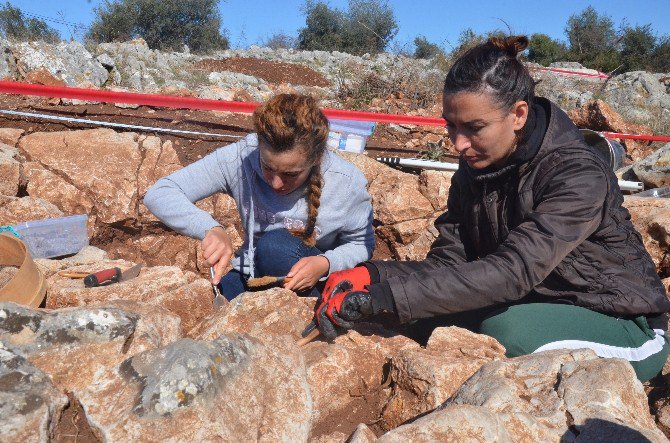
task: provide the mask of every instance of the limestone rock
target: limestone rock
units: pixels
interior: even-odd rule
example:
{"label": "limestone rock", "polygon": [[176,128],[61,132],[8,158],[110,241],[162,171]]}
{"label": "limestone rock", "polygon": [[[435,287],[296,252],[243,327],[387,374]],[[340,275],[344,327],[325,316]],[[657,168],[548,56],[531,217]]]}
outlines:
{"label": "limestone rock", "polygon": [[340,150],[336,150],[335,152],[342,157],[356,166],[363,174],[368,182],[368,187],[380,174],[392,172],[398,172],[378,161],[363,154],[358,154]]}
{"label": "limestone rock", "polygon": [[[275,288],[264,291],[250,292],[244,293],[234,299],[223,308],[202,321],[200,325],[191,332],[191,336],[198,339],[211,340],[225,333],[245,333],[262,341],[273,341],[276,336],[287,335],[297,340],[304,328],[311,320],[313,316],[315,299],[311,297],[299,297],[292,291],[281,288]],[[281,312],[275,307],[281,306]]]}
{"label": "limestone rock", "polygon": [[47,279],[60,270],[71,269],[81,269],[82,271],[86,268],[90,270],[97,270],[103,262],[110,262],[106,252],[96,247],[90,245],[85,247],[75,255],[57,260],[49,259],[38,259],[34,261]]}
{"label": "limestone rock", "polygon": [[14,80],[17,74],[17,71],[15,59],[13,55],[10,42],[0,37],[0,80]]}
{"label": "limestone rock", "polygon": [[34,133],[23,137],[19,143],[19,147],[31,160],[39,163],[45,169],[65,180],[95,203],[98,220],[107,223],[119,222],[136,217],[138,197],[137,192],[137,172],[141,164],[141,157],[136,133],[118,133],[109,129],[93,129],[89,130],[42,133]]}
{"label": "limestone rock", "polygon": [[20,177],[20,163],[16,159],[18,152],[14,147],[1,143],[0,144],[0,195],[11,196],[16,196],[18,193]]}
{"label": "limestone rock", "polygon": [[0,343],[0,407],[0,432],[3,442],[8,442],[48,441],[62,411],[68,403],[68,398],[54,387],[46,374],[33,366],[24,358],[11,352]]}
{"label": "limestone rock", "polygon": [[392,384],[392,396],[384,407],[382,427],[386,429],[393,429],[406,421],[432,410],[444,403],[457,389],[485,363],[504,358],[505,348],[493,338],[456,327],[436,328],[431,336],[425,349],[410,349],[404,350],[390,360],[390,376]]}
{"label": "limestone rock", "polygon": [[0,196],[0,225],[13,225],[18,223],[55,217],[60,217],[64,215],[60,209],[46,200],[30,196],[21,198],[13,197]]}
{"label": "limestone rock", "polygon": [[[28,182],[27,191],[30,196],[40,198],[45,200],[56,206],[59,210],[68,215],[85,214],[91,214],[93,209],[96,205],[93,198],[84,190],[79,189],[65,178],[45,168],[37,162],[28,162],[24,164],[24,174]],[[95,216],[89,217],[89,229],[94,224]]]}
{"label": "limestone rock", "polygon": [[21,129],[13,128],[0,128],[0,143],[6,144],[13,147],[16,147],[17,143],[25,131]]}
{"label": "limestone rock", "polygon": [[435,211],[445,211],[447,206],[447,200],[452,178],[454,173],[449,171],[423,170],[419,176],[419,190],[429,201]]}
{"label": "limestone rock", "polygon": [[393,259],[398,260],[424,260],[432,244],[437,237],[438,233],[434,226],[434,220],[420,219],[401,222],[391,225],[386,225],[380,226],[375,230],[375,234],[378,241],[383,241],[390,252]]}
{"label": "limestone rock", "polygon": [[670,199],[658,198],[650,198],[630,196],[624,197],[624,205],[631,214],[631,219],[637,231],[641,234],[644,246],[649,253],[656,266],[658,272],[662,275],[670,275],[670,258],[667,253],[670,242]]}
{"label": "limestone rock", "polygon": [[533,441],[559,440],[572,441],[582,438],[586,441],[601,440],[611,433],[626,440],[632,435],[642,435],[652,441],[666,441],[661,432],[657,429],[649,412],[643,388],[629,363],[621,359],[600,359],[589,349],[571,351],[563,350],[543,352],[486,364],[463,385],[440,409],[445,409],[453,405],[464,405],[481,406],[496,414],[514,441],[524,439],[531,435],[535,436]]}
{"label": "limestone rock", "polygon": [[655,188],[665,186],[670,184],[670,143],[668,143],[647,157],[639,161],[632,165],[632,169],[638,179],[643,182],[646,188]]}
{"label": "limestone rock", "polygon": [[69,86],[75,86],[84,81],[89,81],[100,87],[107,81],[108,72],[85,48],[81,43],[74,41],[70,42],[63,42],[52,45],[44,42],[28,42],[16,44],[13,48],[20,68],[25,72],[43,69],[47,71],[53,76],[63,81]]}
{"label": "limestone rock", "polygon": [[[623,117],[613,110],[608,104],[601,100],[595,100],[587,103],[581,108],[569,112],[569,116],[578,127],[583,128],[587,128],[596,131],[605,131],[621,133],[644,134],[650,134],[653,132],[650,128],[625,121]],[[634,161],[647,157],[652,151],[649,142],[629,140],[620,140],[626,149],[626,154]]]}
{"label": "limestone rock", "polygon": [[227,335],[210,342],[183,339],[162,348],[135,355],[114,368],[98,372],[90,386],[73,391],[86,411],[89,422],[106,441],[162,441],[168,439],[183,441],[219,440],[226,441],[305,441],[310,431],[312,406],[309,389],[305,382],[304,364],[291,341],[279,340],[269,347],[247,336]]}
{"label": "limestone rock", "polygon": [[[482,407],[466,405],[454,405],[438,411],[433,412],[410,423],[401,426],[381,436],[376,442],[381,443],[422,442],[432,442],[439,441],[454,442],[465,441],[486,443],[491,442],[509,443],[516,441],[510,435],[501,419],[501,414],[496,414]],[[550,441],[544,440],[521,439],[520,441]]]}
{"label": "limestone rock", "polygon": [[[180,317],[185,332],[196,325],[200,319],[205,317],[213,311],[213,296],[211,285],[207,280],[200,278],[191,272],[185,272],[178,268],[169,266],[143,268],[138,277],[128,281],[94,288],[85,288],[81,280],[74,280],[55,275],[51,276],[48,280],[49,288],[46,304],[47,308],[58,308],[70,306],[81,306],[118,300],[129,300],[162,307]],[[99,265],[103,268],[117,267],[126,268],[130,266],[127,262],[109,261]],[[78,270],[74,266],[71,270]]]}
{"label": "limestone rock", "polygon": [[[386,225],[428,217],[433,213],[433,208],[430,202],[420,193],[417,178],[410,174],[394,171],[395,173],[386,173],[378,175],[369,186],[368,191],[372,198],[374,219]],[[393,170],[388,167],[389,172]]]}
{"label": "limestone rock", "polygon": [[370,428],[363,423],[360,423],[357,427],[348,440],[348,443],[374,443],[377,439],[376,435],[370,430]]}
{"label": "limestone rock", "polygon": [[309,381],[315,405],[314,420],[317,425],[322,421],[327,423],[330,416],[334,414],[345,414],[349,417],[354,417],[363,422],[377,421],[379,412],[387,401],[390,391],[385,385],[386,380],[384,367],[388,360],[397,355],[404,349],[419,349],[419,344],[405,337],[398,335],[376,324],[361,323],[353,330],[336,338],[333,342],[315,341],[304,346]]}
{"label": "limestone rock", "polygon": [[[143,159],[138,172],[137,182],[138,186],[138,194],[141,202],[149,187],[154,184],[157,180],[181,168],[177,154],[172,145],[171,141],[162,142],[158,137],[152,136],[141,139],[141,147],[143,151]],[[139,208],[139,215],[142,222],[158,221],[146,208],[142,203]]]}
{"label": "limestone rock", "polygon": [[162,233],[146,233],[139,237],[116,238],[109,244],[104,247],[112,258],[122,258],[137,262],[142,262],[150,266],[176,266],[184,270],[196,271],[200,268],[197,259],[197,251],[200,241],[176,233],[172,231],[166,231]]}

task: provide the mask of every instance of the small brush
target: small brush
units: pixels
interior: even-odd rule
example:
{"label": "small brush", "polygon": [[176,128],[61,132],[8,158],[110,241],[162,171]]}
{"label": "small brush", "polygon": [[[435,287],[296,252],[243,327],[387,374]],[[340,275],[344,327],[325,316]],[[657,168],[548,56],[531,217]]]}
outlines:
{"label": "small brush", "polygon": [[269,276],[254,278],[247,280],[247,286],[250,288],[256,288],[268,286],[276,284],[280,284],[284,282],[289,282],[291,278],[284,276],[279,277]]}

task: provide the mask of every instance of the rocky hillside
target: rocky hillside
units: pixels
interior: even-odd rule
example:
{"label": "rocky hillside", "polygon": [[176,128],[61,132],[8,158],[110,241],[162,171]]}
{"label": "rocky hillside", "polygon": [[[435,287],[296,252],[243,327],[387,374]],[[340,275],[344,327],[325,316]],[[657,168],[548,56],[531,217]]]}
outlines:
{"label": "rocky hillside", "polygon": [[[390,321],[386,325],[363,324],[331,343],[318,340],[298,349],[295,342],[312,315],[314,301],[281,289],[247,293],[215,312],[199,242],[175,234],[156,220],[141,203],[145,192],[154,181],[220,146],[222,140],[113,130],[0,116],[0,225],[71,214],[88,213],[91,245],[70,258],[37,261],[49,282],[45,309],[31,309],[11,303],[0,303],[0,428],[3,441],[309,441],[313,442],[432,441],[576,441],[580,440],[665,441],[670,433],[670,364],[661,376],[642,386],[627,361],[598,359],[591,351],[553,351],[507,360],[504,348],[492,338],[454,327],[436,329],[424,347],[405,336],[403,327]],[[443,73],[429,62],[384,55],[374,58],[335,53],[274,51],[259,47],[202,57],[183,53],[162,54],[136,42],[102,45],[88,50],[79,44],[0,43],[0,77],[38,83],[178,94],[220,99],[263,100],[276,91],[293,90],[314,94],[331,107],[356,106],[372,110],[439,115],[439,97],[425,92],[438,87]],[[436,235],[431,223],[445,208],[451,174],[432,170],[416,174],[389,168],[365,155],[341,153],[364,172],[373,201],[378,258],[422,259]],[[631,72],[607,81],[580,80],[535,70],[541,92],[559,102],[581,127],[622,132],[652,131],[639,123],[662,123],[670,109],[667,77]],[[119,107],[72,101],[0,96],[0,109],[18,109],[152,125],[243,134],[250,129],[247,117],[217,113]],[[661,277],[670,277],[670,202],[665,199],[627,196],[625,202]],[[670,184],[668,144],[626,143],[628,168],[619,172],[655,188]],[[374,149],[413,154],[445,137],[443,129],[392,125],[380,127],[370,144]],[[137,279],[92,290],[57,273],[62,270],[84,271],[115,266],[125,268],[141,261],[145,266]],[[240,245],[241,233],[234,201],[220,194],[198,204],[215,215]],[[0,286],[16,275],[16,267],[0,268]],[[400,74],[416,76],[411,90]],[[360,92],[361,82],[376,86]]]}

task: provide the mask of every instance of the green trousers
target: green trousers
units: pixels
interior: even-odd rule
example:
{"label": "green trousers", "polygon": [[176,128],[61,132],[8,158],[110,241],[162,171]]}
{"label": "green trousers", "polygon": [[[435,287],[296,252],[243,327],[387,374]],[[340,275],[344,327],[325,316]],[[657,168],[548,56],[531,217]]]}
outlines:
{"label": "green trousers", "polygon": [[650,328],[644,316],[631,319],[623,319],[610,316],[577,306],[560,304],[533,303],[516,305],[493,310],[475,311],[447,316],[418,322],[410,327],[410,334],[421,340],[426,340],[434,327],[452,325],[463,327],[496,338],[506,349],[506,357],[514,357],[552,349],[573,349],[588,348],[593,350],[598,356],[608,358],[621,358],[629,360],[641,382],[648,380],[660,372],[670,352],[670,344],[664,331]]}

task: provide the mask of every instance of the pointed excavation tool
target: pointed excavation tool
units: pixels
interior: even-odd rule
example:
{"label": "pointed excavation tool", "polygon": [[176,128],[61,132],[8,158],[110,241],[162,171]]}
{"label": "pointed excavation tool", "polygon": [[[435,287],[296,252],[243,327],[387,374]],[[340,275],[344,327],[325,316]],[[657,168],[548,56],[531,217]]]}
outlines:
{"label": "pointed excavation tool", "polygon": [[84,286],[88,288],[101,286],[129,280],[139,275],[141,269],[143,265],[141,264],[137,264],[124,271],[117,267],[103,270],[87,275],[84,279]]}
{"label": "pointed excavation tool", "polygon": [[222,307],[225,302],[225,298],[219,289],[218,285],[214,284],[213,282],[215,275],[215,271],[213,267],[210,267],[210,276],[212,284],[212,289],[214,294],[214,298],[213,302],[214,308],[218,310]]}

